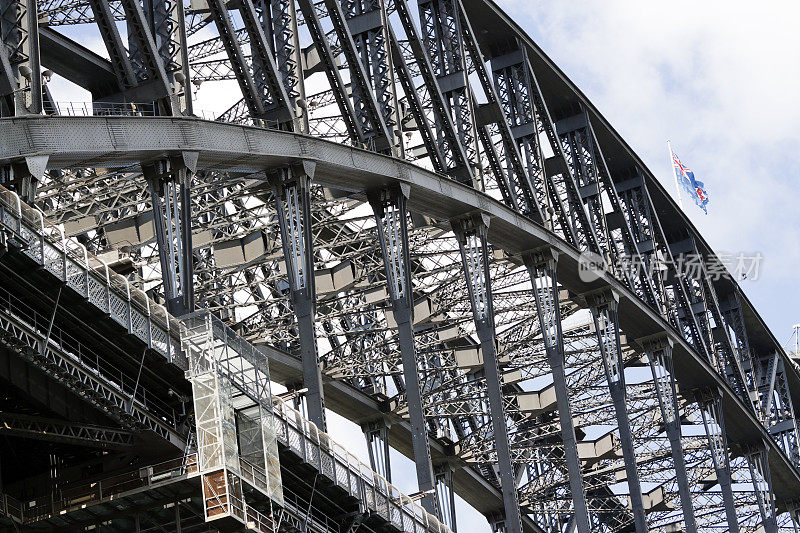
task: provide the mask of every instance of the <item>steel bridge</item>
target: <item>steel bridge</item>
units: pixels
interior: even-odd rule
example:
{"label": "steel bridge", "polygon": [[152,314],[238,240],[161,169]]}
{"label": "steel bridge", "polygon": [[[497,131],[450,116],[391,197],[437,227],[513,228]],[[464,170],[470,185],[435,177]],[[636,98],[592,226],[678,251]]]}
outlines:
{"label": "steel bridge", "polygon": [[[800,531],[800,453],[794,403],[800,402],[800,374],[728,271],[644,164],[573,82],[490,0],[272,0],[0,0],[0,436],[0,526],[10,531],[71,531],[454,532],[461,528],[455,495],[486,516],[493,532],[695,531]],[[370,455],[368,467],[327,436],[326,411],[334,411],[362,427]],[[406,497],[392,485],[391,447],[413,460],[418,492]],[[198,107],[196,94],[215,83],[229,101],[227,111],[212,116]],[[86,102],[63,102],[56,90],[65,80],[88,93]],[[93,51],[80,43],[94,40],[105,46]],[[272,394],[276,382],[288,392]]]}

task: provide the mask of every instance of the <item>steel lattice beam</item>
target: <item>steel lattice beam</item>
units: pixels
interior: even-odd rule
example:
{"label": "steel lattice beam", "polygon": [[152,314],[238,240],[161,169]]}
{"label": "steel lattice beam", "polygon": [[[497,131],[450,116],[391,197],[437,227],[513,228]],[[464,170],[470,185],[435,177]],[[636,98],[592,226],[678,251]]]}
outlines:
{"label": "steel lattice beam", "polygon": [[134,433],[114,428],[74,423],[67,423],[60,420],[16,413],[2,412],[0,416],[0,433],[26,438],[110,449],[117,448],[131,448],[134,444]]}
{"label": "steel lattice beam", "polygon": [[[800,401],[800,376],[730,277],[712,278],[720,265],[648,171],[585,98],[497,7],[479,0],[418,0],[418,15],[402,0],[246,0],[240,5],[194,2],[189,12],[172,0],[17,3],[3,4],[0,90],[4,115],[59,111],[58,99],[40,86],[38,28],[30,11],[48,16],[51,25],[96,23],[111,59],[99,60],[48,28],[40,34],[69,54],[44,53],[62,75],[88,86],[75,65],[89,65],[104,77],[86,111],[134,116],[74,121],[82,130],[52,148],[36,117],[0,126],[4,139],[24,134],[23,149],[0,154],[2,180],[94,252],[116,251],[139,285],[180,313],[196,304],[207,307],[251,340],[298,356],[294,388],[302,378],[309,417],[325,429],[325,390],[344,385],[384,406],[381,413],[365,413],[358,423],[380,420],[383,426],[365,426],[375,465],[389,479],[388,442],[408,439],[404,452],[414,458],[424,508],[455,524],[451,501],[468,477],[504,503],[474,500],[497,530],[608,530],[680,527],[690,531],[712,527],[775,529],[784,523],[775,512],[790,507],[800,456],[794,402]],[[139,115],[190,115],[192,87],[234,78],[240,86],[214,124],[187,118],[151,119]],[[171,432],[135,409],[131,420],[114,392],[77,370],[84,390],[126,424]],[[580,253],[596,253],[609,268],[591,282],[578,282]],[[647,364],[652,379],[626,384],[625,366]],[[680,269],[678,264],[696,255],[708,259],[701,269]],[[623,482],[630,488],[631,507],[608,487]],[[323,87],[306,97],[306,81],[319,72]],[[50,116],[47,131],[77,127]],[[704,428],[700,435],[681,433],[681,422]],[[309,133],[313,137],[266,131],[264,126]],[[312,46],[301,50],[300,26],[310,34]],[[433,449],[449,449],[455,457],[431,459]],[[127,21],[128,42],[124,44],[116,23]],[[595,441],[598,427],[617,427]],[[704,489],[715,475],[721,491]],[[728,440],[749,446],[729,450]],[[255,130],[221,122],[261,126]]]}

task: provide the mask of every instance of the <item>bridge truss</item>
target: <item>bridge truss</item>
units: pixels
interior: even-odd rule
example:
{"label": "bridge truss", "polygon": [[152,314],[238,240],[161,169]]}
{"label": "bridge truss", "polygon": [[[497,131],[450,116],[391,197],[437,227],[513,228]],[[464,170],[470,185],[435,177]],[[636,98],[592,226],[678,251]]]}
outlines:
{"label": "bridge truss", "polygon": [[[800,527],[800,453],[794,403],[800,400],[800,375],[723,265],[634,153],[585,97],[491,0],[321,0],[193,0],[189,5],[171,0],[0,0],[1,181],[58,228],[176,317],[204,307],[253,344],[268,350],[273,379],[288,387],[296,404],[321,431],[327,429],[326,407],[362,425],[373,469],[391,482],[390,444],[413,459],[421,507],[457,531],[454,493],[484,514],[495,531],[790,531]],[[7,428],[20,434],[56,433],[62,441],[108,440],[107,447],[125,448],[132,428],[75,427],[44,417],[0,412]],[[237,82],[228,110],[209,120],[197,108],[192,92],[226,80]],[[62,103],[47,84],[54,73],[90,92],[92,101],[79,106]],[[75,34],[98,35],[106,50],[92,52],[74,39]],[[9,321],[7,339],[24,334]],[[587,273],[587,259],[603,267]]]}

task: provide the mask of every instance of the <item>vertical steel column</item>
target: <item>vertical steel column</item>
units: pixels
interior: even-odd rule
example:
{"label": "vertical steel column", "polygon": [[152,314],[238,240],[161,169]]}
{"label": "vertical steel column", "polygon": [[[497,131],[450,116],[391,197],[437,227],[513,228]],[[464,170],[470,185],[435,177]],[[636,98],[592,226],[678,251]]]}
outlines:
{"label": "vertical steel column", "polygon": [[15,114],[40,114],[42,110],[42,81],[39,48],[37,0],[0,0],[0,44],[4,49],[4,56],[8,61],[12,78],[11,87],[7,88],[12,90],[15,109]]}
{"label": "vertical steel column", "polygon": [[[511,129],[509,121],[500,106],[499,97],[485,64],[485,60],[463,5],[459,2],[462,24],[462,30],[465,48],[468,52],[487,101],[485,105],[477,105],[479,134],[483,138],[484,150],[488,155],[502,148],[499,153],[504,156],[507,175],[504,181],[501,176],[495,176],[501,184],[501,191],[505,190],[507,199],[514,206],[515,210],[529,216],[538,222],[544,223],[544,214],[532,187],[532,182],[523,165],[521,155]],[[496,124],[496,130],[502,141],[496,148],[489,139],[488,124]]]}
{"label": "vertical steel column", "polygon": [[423,45],[429,56],[430,62],[439,90],[450,113],[455,130],[465,151],[467,164],[471,166],[470,173],[458,174],[457,178],[465,180],[470,179],[476,184],[472,171],[478,169],[481,164],[472,92],[468,80],[467,65],[460,17],[459,2],[455,0],[418,0],[419,13]]}
{"label": "vertical steel column", "polygon": [[281,169],[277,175],[272,177],[273,190],[289,284],[293,309],[297,319],[299,335],[304,384],[307,389],[306,400],[309,419],[322,431],[326,430],[322,379],[318,361],[315,328],[316,296],[315,292],[313,248],[311,228],[310,181],[313,177],[315,166],[312,162],[304,161],[302,165]]}
{"label": "vertical steel column", "polygon": [[677,328],[678,323],[672,309],[668,308],[671,299],[666,291],[665,284],[666,272],[654,267],[658,262],[658,240],[656,234],[661,230],[653,216],[649,204],[649,197],[645,187],[643,178],[637,169],[630,169],[627,173],[617,170],[613,182],[613,186],[619,198],[630,232],[640,263],[641,276],[649,279],[654,291],[655,309],[666,319],[671,321]]}
{"label": "vertical steel column", "polygon": [[183,81],[179,81],[178,84],[183,89],[183,101],[178,97],[178,106],[179,110],[182,114],[193,115],[193,100],[190,63],[188,49],[186,16],[184,7],[182,2],[176,2],[177,28],[177,39],[180,46],[180,51],[177,55],[180,59],[180,71],[183,76]]}
{"label": "vertical steel column", "polygon": [[778,533],[778,527],[774,499],[774,495],[769,468],[768,453],[768,446],[766,442],[761,442],[749,447],[746,451],[745,455],[748,462],[751,478],[757,498],[759,509],[762,519],[762,523],[765,533]]}
{"label": "vertical steel column", "polygon": [[686,531],[688,533],[696,533],[697,527],[689,485],[681,438],[681,425],[672,358],[672,351],[673,343],[665,334],[661,334],[656,337],[641,340],[641,344],[645,350],[651,370],[666,433],[669,439]]}
{"label": "vertical steel column", "polygon": [[481,347],[488,400],[489,404],[505,512],[505,532],[510,533],[521,533],[521,515],[517,497],[515,473],[511,462],[511,458],[495,342],[495,329],[489,268],[487,234],[489,219],[485,214],[471,218],[451,221],[459,245],[463,271],[466,279],[476,331]]}
{"label": "vertical steel column", "polygon": [[[511,132],[519,147],[519,151],[524,160],[530,181],[549,227],[579,249],[599,252],[599,246],[595,235],[591,230],[587,213],[583,205],[577,185],[568,165],[565,153],[525,48],[521,43],[510,43],[510,49],[506,48],[506,54],[491,59],[499,96],[499,102],[507,119],[512,126]],[[545,158],[545,141],[553,155]]]}
{"label": "vertical steel column", "polygon": [[453,466],[448,463],[442,463],[435,467],[436,488],[441,511],[441,521],[447,525],[453,533],[457,533],[457,517],[455,511],[455,493],[453,487]]}
{"label": "vertical steel column", "polygon": [[0,117],[15,116],[15,105],[14,100],[17,89],[17,84],[8,55],[8,51],[5,46],[0,46]]}
{"label": "vertical steel column", "polygon": [[625,465],[636,533],[648,532],[641,488],[626,403],[626,395],[624,367],[620,343],[620,335],[617,318],[618,294],[609,291],[587,295],[587,301],[590,305],[603,365],[619,427],[619,433]]}
{"label": "vertical steel column", "polygon": [[762,420],[763,425],[767,428],[773,438],[796,466],[800,461],[800,449],[798,449],[798,432],[794,409],[789,389],[783,358],[779,352],[774,352],[770,355],[756,358],[760,370],[756,379],[758,392],[761,400],[758,413]]}
{"label": "vertical steel column", "polygon": [[362,425],[362,430],[366,439],[370,464],[371,468],[386,479],[390,483],[392,482],[389,450],[388,433],[390,426],[387,420],[383,418],[368,422]]}
{"label": "vertical steel column", "polygon": [[731,472],[727,441],[724,425],[723,412],[721,408],[721,394],[718,389],[715,388],[696,392],[696,400],[700,405],[703,422],[708,440],[713,463],[722,494],[728,526],[731,533],[738,533],[739,529],[731,483]]}
{"label": "vertical steel column", "polygon": [[431,460],[427,429],[421,394],[413,335],[414,300],[411,274],[406,202],[410,191],[409,185],[402,184],[399,188],[386,189],[370,193],[368,197],[375,216],[389,295],[398,331],[398,341],[403,369],[403,374],[410,419],[413,449],[419,490],[425,494],[421,502],[422,506],[431,514],[441,516],[435,492],[436,485]]}
{"label": "vertical steel column", "polygon": [[191,175],[195,172],[198,152],[185,152],[178,156],[141,166],[150,190],[152,210],[167,310],[174,315],[182,315],[192,311],[194,307],[193,264],[191,229]]}
{"label": "vertical steel column", "polygon": [[167,309],[171,312],[177,293],[177,288],[174,264],[174,243],[171,236],[167,234],[167,228],[172,228],[172,221],[169,215],[166,225],[164,219],[164,204],[162,200],[163,195],[169,197],[165,184],[165,178],[169,179],[169,164],[167,160],[163,160],[142,166],[144,176],[148,182],[151,198],[151,205],[162,277],[162,282]]}
{"label": "vertical steel column", "polygon": [[582,477],[574,426],[566,381],[564,348],[557,280],[557,252],[552,249],[522,256],[528,270],[533,289],[540,326],[549,364],[553,377],[562,439],[569,477],[570,489],[574,506],[573,522],[580,533],[586,533],[590,531],[588,511]]}
{"label": "vertical steel column", "polygon": [[180,259],[181,285],[182,307],[188,313],[194,311],[194,285],[193,278],[194,264],[192,234],[191,183],[195,168],[189,169],[184,166],[179,172],[178,181],[180,202],[181,254]]}
{"label": "vertical steel column", "polygon": [[565,157],[579,187],[578,192],[588,211],[590,224],[594,227],[600,247],[604,252],[607,260],[619,279],[628,286],[641,298],[657,310],[661,308],[654,284],[647,270],[639,267],[642,263],[642,259],[633,236],[629,221],[630,214],[623,209],[617,189],[586,110],[581,107],[581,113],[559,120],[555,126],[563,145]]}

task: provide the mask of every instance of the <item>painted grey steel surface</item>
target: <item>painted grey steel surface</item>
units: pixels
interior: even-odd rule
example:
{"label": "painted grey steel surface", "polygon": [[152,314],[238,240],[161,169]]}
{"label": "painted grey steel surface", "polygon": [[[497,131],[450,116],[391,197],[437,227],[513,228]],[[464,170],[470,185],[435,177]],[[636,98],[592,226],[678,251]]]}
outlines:
{"label": "painted grey steel surface", "polygon": [[[275,345],[278,371],[319,427],[325,428],[325,393],[331,392],[331,407],[363,425],[374,460],[390,478],[389,442],[414,459],[422,504],[454,525],[452,487],[483,513],[496,531],[680,527],[721,527],[726,513],[730,527],[777,529],[800,486],[800,447],[794,405],[800,398],[800,375],[731,277],[715,278],[722,265],[654,177],[581,92],[491,0],[418,0],[413,11],[406,0],[248,0],[236,5],[214,0],[144,0],[5,0],[0,7],[0,180],[94,251],[131,255],[123,261],[175,315],[204,305],[258,342]],[[194,90],[217,80],[237,80],[241,96],[213,122],[192,118]],[[96,24],[110,60],[101,59],[60,33],[60,25]],[[81,105],[59,102],[41,65],[92,91],[92,100]],[[588,279],[580,261],[590,253],[610,267]],[[328,87],[309,96],[305,85],[322,72]],[[703,425],[702,437],[681,431],[681,424]],[[678,266],[700,255],[707,260],[695,270]],[[656,337],[672,350],[647,350]],[[587,434],[604,425],[616,428],[600,437]]]}
{"label": "painted grey steel surface", "polygon": [[[378,185],[402,182],[411,186],[409,209],[446,219],[480,211],[491,218],[488,237],[493,244],[514,253],[549,245],[559,250],[560,283],[578,293],[605,286],[612,288],[621,295],[619,310],[621,328],[630,336],[640,337],[665,332],[673,340],[676,376],[680,385],[689,389],[713,383],[720,387],[729,438],[744,441],[767,437],[766,431],[731,389],[691,346],[658,316],[609,275],[589,284],[583,283],[577,274],[579,255],[577,251],[544,229],[477,191],[407,163],[379,155],[290,133],[212,123],[186,118],[127,118],[29,117],[0,121],[0,130],[7,142],[1,158],[6,162],[28,155],[49,155],[49,166],[62,168],[95,165],[110,167],[150,160],[183,150],[199,150],[198,169],[212,168],[254,172],[268,168],[279,168],[293,161],[312,160],[316,163],[316,179],[322,184],[355,194]],[[782,481],[774,484],[778,500],[790,497],[800,479],[786,456],[774,446],[769,453],[772,476]]]}

